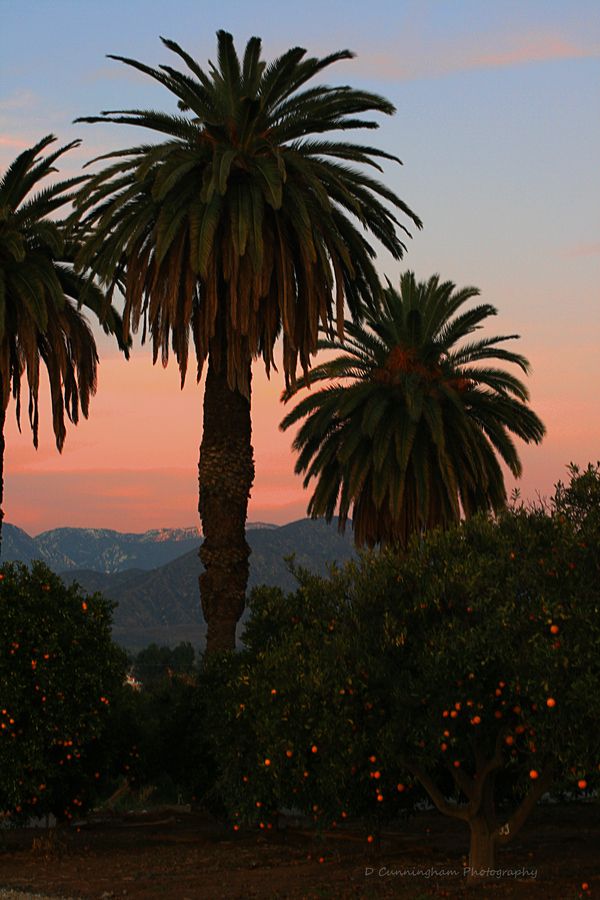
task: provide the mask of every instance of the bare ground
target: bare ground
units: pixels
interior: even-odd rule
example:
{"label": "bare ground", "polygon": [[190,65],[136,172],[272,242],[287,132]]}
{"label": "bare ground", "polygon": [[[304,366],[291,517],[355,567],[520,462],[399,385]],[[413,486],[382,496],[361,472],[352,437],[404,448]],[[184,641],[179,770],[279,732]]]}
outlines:
{"label": "bare ground", "polygon": [[501,851],[496,864],[501,876],[474,890],[468,887],[463,873],[468,834],[461,824],[429,812],[385,832],[379,849],[367,844],[364,829],[351,825],[318,839],[310,832],[294,827],[266,833],[250,830],[233,833],[204,815],[175,808],[160,809],[141,814],[120,815],[104,821],[90,819],[76,827],[47,832],[18,829],[0,832],[0,898],[47,896],[66,898],[145,898],[227,900],[326,898],[341,900],[348,898],[400,897],[415,900],[433,897],[546,898],[559,900],[600,894],[600,804],[582,803],[540,807],[514,843]]}

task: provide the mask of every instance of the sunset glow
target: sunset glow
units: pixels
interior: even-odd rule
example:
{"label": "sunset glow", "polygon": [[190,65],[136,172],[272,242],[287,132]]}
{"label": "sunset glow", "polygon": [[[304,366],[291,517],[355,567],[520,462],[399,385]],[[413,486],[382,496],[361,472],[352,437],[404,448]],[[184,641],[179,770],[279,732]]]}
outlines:
{"label": "sunset glow", "polygon": [[[490,324],[494,334],[520,334],[517,349],[531,360],[531,406],[547,425],[548,435],[540,447],[520,447],[525,472],[519,486],[524,497],[548,496],[571,460],[583,465],[600,457],[600,423],[597,394],[600,381],[599,325],[600,233],[597,161],[600,157],[600,18],[596,3],[579,2],[566,6],[533,2],[525,10],[505,4],[379,2],[372,5],[370,18],[357,2],[318,4],[312,0],[275,18],[266,2],[247,8],[228,0],[212,11],[186,0],[172,13],[165,4],[141,2],[75,5],[61,0],[45,5],[26,2],[3,6],[0,75],[0,169],[46,133],[56,133],[61,144],[80,136],[84,143],[64,159],[60,176],[78,175],[80,165],[95,155],[145,140],[131,128],[71,124],[76,116],[97,114],[101,109],[137,107],[169,108],[170,97],[156,85],[104,55],[117,52],[153,63],[172,62],[158,40],[161,34],[179,41],[201,61],[211,58],[216,28],[229,28],[241,45],[252,32],[262,35],[267,59],[296,43],[318,54],[349,46],[358,57],[328,72],[328,79],[360,85],[389,97],[399,110],[369,141],[401,157],[404,167],[386,165],[382,179],[416,211],[426,226],[410,240],[402,266],[380,254],[377,269],[397,285],[400,270],[411,268],[421,280],[436,272],[460,286],[475,284],[500,313]],[[19,434],[10,402],[5,430],[4,519],[33,534],[62,525],[114,528],[123,531],[198,525],[198,450],[202,432],[202,386],[195,383],[193,362],[183,391],[175,363],[153,366],[148,350],[137,346],[127,363],[102,335],[98,390],[87,421],[69,427],[63,454],[55,451],[45,388],[41,392],[40,447],[33,450],[25,402]],[[253,378],[253,437],[256,473],[248,520],[284,523],[304,516],[309,495],[293,472],[292,436],[277,429],[285,411],[279,400],[283,384],[280,372],[268,379],[257,362]],[[318,10],[322,16],[320,29],[312,23]]]}

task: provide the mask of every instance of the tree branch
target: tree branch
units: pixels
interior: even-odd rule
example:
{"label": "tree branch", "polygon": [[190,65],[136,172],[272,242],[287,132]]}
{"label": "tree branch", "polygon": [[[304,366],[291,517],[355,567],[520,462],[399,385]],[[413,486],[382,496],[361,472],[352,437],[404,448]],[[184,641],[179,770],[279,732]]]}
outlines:
{"label": "tree branch", "polygon": [[470,802],[471,801],[476,791],[476,782],[471,778],[461,769],[448,764],[447,768],[456,784]]}
{"label": "tree branch", "polygon": [[534,782],[532,787],[517,809],[509,819],[507,823],[501,827],[497,833],[497,838],[498,844],[503,845],[507,844],[520,830],[525,823],[541,796],[546,792],[552,782],[554,774],[552,762],[544,768],[540,778]]}
{"label": "tree branch", "polygon": [[430,776],[423,770],[419,767],[411,763],[407,763],[406,766],[421,783],[440,812],[445,815],[460,819],[464,821],[468,821],[468,812],[466,806],[462,807],[450,804],[439,790]]}

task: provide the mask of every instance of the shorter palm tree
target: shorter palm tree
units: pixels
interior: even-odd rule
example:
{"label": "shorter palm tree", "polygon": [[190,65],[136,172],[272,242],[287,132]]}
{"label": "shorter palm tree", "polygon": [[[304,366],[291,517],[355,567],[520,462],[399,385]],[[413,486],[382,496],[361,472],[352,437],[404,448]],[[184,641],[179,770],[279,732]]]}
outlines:
{"label": "shorter palm tree", "polygon": [[545,432],[544,425],[527,404],[528,392],[523,383],[511,373],[487,363],[491,358],[514,364],[527,374],[530,365],[524,357],[498,345],[519,335],[498,336],[465,341],[496,309],[487,303],[460,309],[480,292],[471,286],[458,291],[451,282],[441,283],[438,275],[418,284],[412,272],[402,275],[399,293],[388,284],[380,312],[368,314],[363,325],[345,323],[346,340],[321,340],[320,350],[344,350],[343,354],[319,365],[282,395],[287,403],[300,389],[325,380],[331,383],[301,400],[280,424],[283,431],[304,419],[292,446],[299,454],[294,471],[305,474],[304,487],[316,478],[316,485],[308,506],[309,515],[331,520],[339,506],[339,527],[343,531],[351,514],[356,545],[391,544],[405,546],[411,534],[440,525],[445,526],[481,510],[500,511],[507,499],[499,457],[516,477],[523,469],[511,435],[539,444]]}
{"label": "shorter palm tree", "polygon": [[0,181],[0,540],[1,535],[3,490],[4,428],[7,408],[12,394],[19,429],[21,408],[21,382],[24,375],[28,385],[28,412],[34,445],[38,446],[40,362],[46,367],[49,383],[53,425],[57,448],[61,452],[65,438],[65,414],[76,425],[80,412],[87,418],[90,397],[96,390],[98,356],[94,337],[80,309],[83,305],[98,316],[106,333],[114,333],[127,355],[127,348],[121,337],[122,320],[94,283],[74,270],[73,262],[78,246],[69,241],[62,223],[48,218],[73,198],[72,188],[81,182],[81,178],[60,181],[40,189],[38,182],[56,170],[53,165],[60,156],[79,142],[73,142],[45,156],[39,156],[56,138],[50,135],[17,157]]}

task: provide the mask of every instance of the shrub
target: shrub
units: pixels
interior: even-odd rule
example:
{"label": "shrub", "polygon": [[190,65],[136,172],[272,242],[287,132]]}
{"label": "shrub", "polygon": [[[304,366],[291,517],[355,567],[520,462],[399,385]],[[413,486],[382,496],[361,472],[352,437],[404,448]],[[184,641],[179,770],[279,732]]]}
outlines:
{"label": "shrub", "polygon": [[92,801],[106,764],[107,752],[103,739],[109,719],[110,705],[124,678],[125,656],[111,641],[111,605],[98,594],[87,596],[75,585],[68,587],[42,563],[34,562],[30,570],[22,564],[4,564],[0,570],[0,810],[15,816],[53,814],[60,819],[71,819]]}

